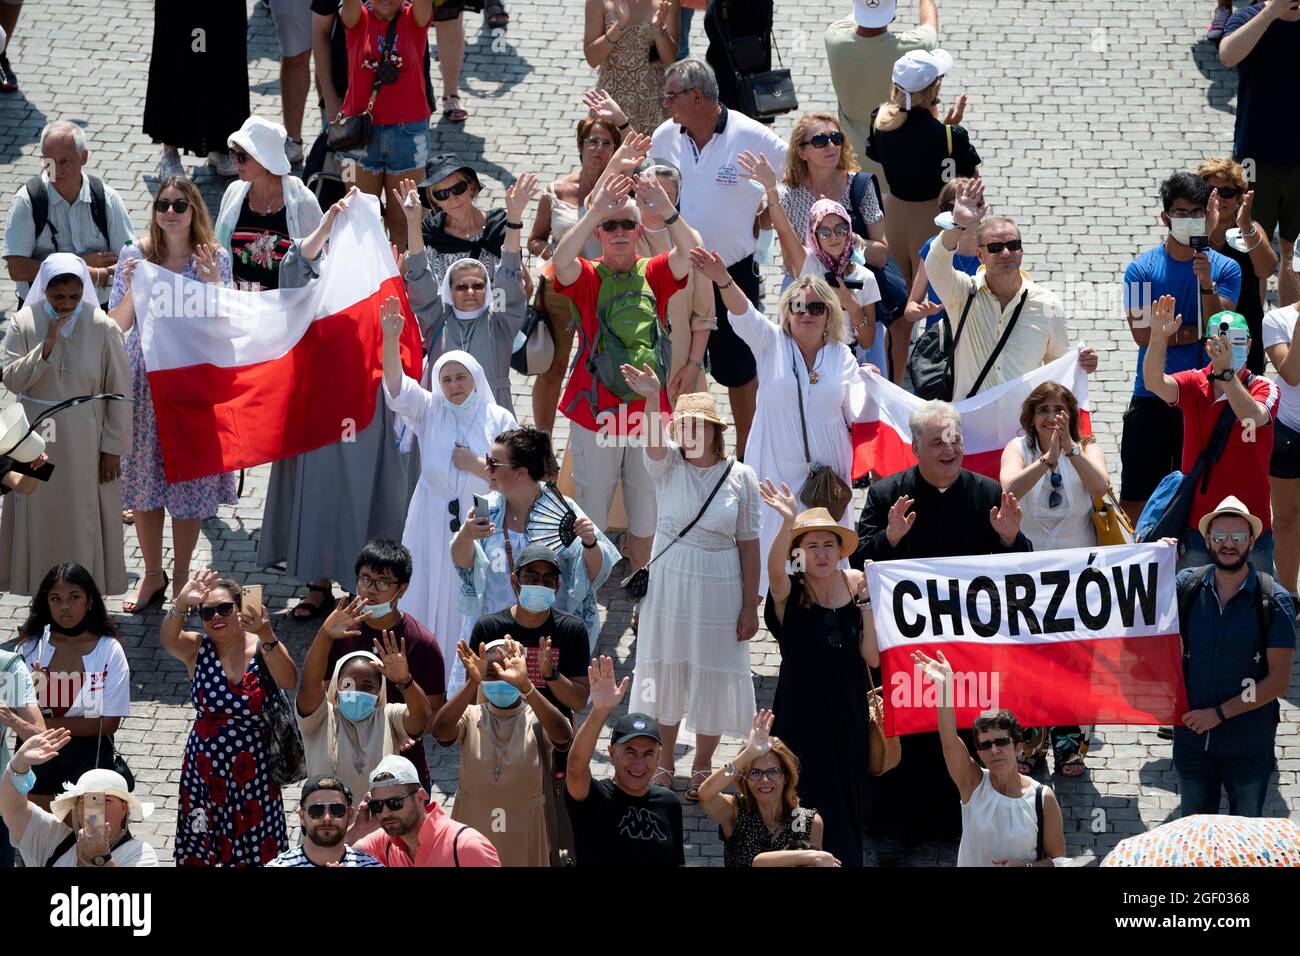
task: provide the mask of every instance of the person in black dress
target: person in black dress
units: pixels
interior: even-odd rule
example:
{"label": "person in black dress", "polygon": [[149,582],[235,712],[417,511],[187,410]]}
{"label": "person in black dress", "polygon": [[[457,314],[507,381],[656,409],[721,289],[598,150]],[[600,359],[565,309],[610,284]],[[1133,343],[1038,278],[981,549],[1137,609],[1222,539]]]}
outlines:
{"label": "person in black dress", "polygon": [[[765,502],[782,516],[783,522],[767,558],[769,589],[765,609],[765,624],[777,641],[782,657],[773,709],[776,716],[773,731],[800,758],[801,774],[798,789],[801,803],[816,807],[824,821],[823,848],[847,867],[862,867],[868,800],[868,667],[879,667],[874,628],[865,600],[865,576],[860,570],[844,571],[837,564],[857,546],[857,535],[837,523],[823,507],[796,513],[799,504],[785,483],[778,490],[769,479],[759,487]],[[795,573],[786,573],[787,560]]]}
{"label": "person in black dress", "polygon": [[[918,465],[872,484],[857,526],[859,542],[849,563],[860,568],[865,562],[1033,551],[1032,545],[1020,531],[1021,508],[1014,495],[1004,493],[996,480],[962,469],[963,451],[960,413],[949,403],[930,401],[912,414],[909,424]],[[956,840],[960,834],[960,801],[946,770],[939,734],[933,733],[908,734],[902,741],[903,758],[898,767],[882,777],[879,798],[873,816],[883,830],[876,855],[878,864],[900,863],[908,843],[932,839]]]}

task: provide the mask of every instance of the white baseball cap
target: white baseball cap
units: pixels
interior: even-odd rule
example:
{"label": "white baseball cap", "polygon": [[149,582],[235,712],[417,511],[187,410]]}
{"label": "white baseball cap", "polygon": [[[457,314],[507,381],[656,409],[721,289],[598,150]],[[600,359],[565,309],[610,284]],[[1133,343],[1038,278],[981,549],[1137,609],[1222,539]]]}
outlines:
{"label": "white baseball cap", "polygon": [[[370,774],[368,780],[369,786],[372,791],[378,787],[396,786],[409,784],[420,786],[419,776],[412,762],[406,758],[393,754],[383,758]],[[390,775],[392,779],[376,780],[383,775]]]}
{"label": "white baseball cap", "polygon": [[945,51],[936,49],[932,51],[912,51],[899,58],[894,64],[891,81],[907,94],[906,108],[911,109],[911,94],[924,90],[951,70],[954,64],[952,56]]}
{"label": "white baseball cap", "polygon": [[891,23],[896,17],[896,0],[855,0],[854,7],[854,15],[857,26],[865,28],[877,28],[884,27]]}
{"label": "white baseball cap", "polygon": [[251,156],[271,174],[280,176],[287,175],[291,168],[285,150],[287,135],[285,127],[256,116],[249,116],[238,131],[228,136],[228,146],[238,146]]}

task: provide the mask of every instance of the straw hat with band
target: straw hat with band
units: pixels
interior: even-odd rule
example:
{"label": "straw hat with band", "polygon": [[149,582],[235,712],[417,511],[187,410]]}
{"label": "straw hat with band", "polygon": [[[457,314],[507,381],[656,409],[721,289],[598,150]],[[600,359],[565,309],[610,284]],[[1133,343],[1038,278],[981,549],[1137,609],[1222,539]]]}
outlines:
{"label": "straw hat with band", "polygon": [[1261,536],[1263,529],[1261,520],[1250,513],[1244,503],[1234,496],[1229,496],[1221,501],[1215,509],[1201,518],[1198,524],[1198,529],[1202,535],[1208,537],[1210,526],[1214,519],[1221,516],[1234,516],[1244,518],[1250,526],[1253,537],[1257,539]]}
{"label": "straw hat with band", "polygon": [[142,820],[152,814],[155,806],[151,803],[145,803],[129,790],[125,779],[115,771],[101,768],[89,770],[82,774],[75,785],[65,783],[65,791],[52,801],[50,811],[55,818],[64,823],[79,799],[88,794],[99,793],[120,799],[128,804],[129,813]]}
{"label": "straw hat with band", "polygon": [[791,541],[796,541],[803,534],[815,531],[825,531],[836,535],[840,541],[840,558],[846,558],[855,551],[859,540],[856,532],[841,525],[832,518],[827,508],[819,507],[801,512],[796,518]]}
{"label": "straw hat with band", "polygon": [[711,394],[707,392],[682,393],[678,398],[668,429],[670,435],[675,435],[677,422],[685,418],[697,418],[714,424],[723,429],[729,428],[728,423],[720,417],[714,400]]}

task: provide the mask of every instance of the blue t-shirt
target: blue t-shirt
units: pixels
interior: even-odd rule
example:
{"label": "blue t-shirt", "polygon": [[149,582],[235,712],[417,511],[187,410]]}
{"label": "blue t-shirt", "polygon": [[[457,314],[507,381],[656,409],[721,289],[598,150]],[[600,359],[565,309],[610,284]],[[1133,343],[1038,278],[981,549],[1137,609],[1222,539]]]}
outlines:
{"label": "blue t-shirt", "polygon": [[[1238,87],[1233,151],[1236,159],[1252,158],[1257,162],[1294,164],[1300,161],[1300,126],[1295,121],[1295,59],[1300,47],[1300,21],[1292,22],[1277,20],[1270,25],[1250,53],[1237,65]],[[1257,3],[1237,10],[1230,18],[1224,32],[1224,40],[1261,13],[1265,4]]]}
{"label": "blue t-shirt", "polygon": [[[979,256],[966,256],[954,252],[953,265],[956,270],[971,276],[975,275],[980,265]],[[920,260],[924,262],[932,244],[939,236],[934,236],[927,240],[920,249]],[[932,284],[927,286],[927,298],[930,302],[942,305],[941,301]],[[941,310],[933,315],[926,318],[925,323],[927,328],[944,318],[945,312]],[[952,321],[956,321],[960,316],[954,316]],[[954,335],[957,330],[953,328]]]}
{"label": "blue t-shirt", "polygon": [[[1198,321],[1199,285],[1191,259],[1181,262],[1171,258],[1162,244],[1140,255],[1125,268],[1125,309],[1149,308],[1163,295],[1174,296],[1176,314],[1181,314],[1184,325],[1196,325]],[[1212,250],[1207,250],[1211,265],[1211,275],[1219,295],[1235,303],[1239,296],[1241,284],[1241,268],[1232,260]],[[1170,374],[1187,369],[1204,367],[1208,360],[1200,343],[1168,347],[1164,372]],[[1152,393],[1144,387],[1143,369],[1146,347],[1139,347],[1134,396],[1151,397]]]}
{"label": "blue t-shirt", "polygon": [[[1268,670],[1266,648],[1296,648],[1296,628],[1293,606],[1287,590],[1274,579],[1272,594],[1272,621],[1267,635],[1259,634],[1258,598],[1259,578],[1252,564],[1242,589],[1221,610],[1213,582],[1214,569],[1187,569],[1176,575],[1180,594],[1199,570],[1204,580],[1190,611],[1185,629],[1186,641],[1185,677],[1189,710],[1212,708],[1242,693],[1244,680],[1261,681]],[[1279,706],[1276,701],[1229,719],[1201,736],[1182,725],[1175,727],[1175,747],[1191,746],[1216,754],[1254,753],[1263,750],[1272,750],[1275,730],[1279,717]]]}

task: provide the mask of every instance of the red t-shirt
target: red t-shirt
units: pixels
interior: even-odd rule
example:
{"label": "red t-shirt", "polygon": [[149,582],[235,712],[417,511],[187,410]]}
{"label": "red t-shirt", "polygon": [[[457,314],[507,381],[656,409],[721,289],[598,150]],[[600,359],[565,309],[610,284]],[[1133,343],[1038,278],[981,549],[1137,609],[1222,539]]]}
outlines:
{"label": "red t-shirt", "polygon": [[[389,125],[428,120],[431,110],[425,91],[423,67],[428,39],[428,26],[421,27],[415,22],[412,4],[406,2],[396,16],[398,23],[394,43],[399,63],[396,82],[380,87],[372,113],[374,124]],[[390,23],[379,20],[364,3],[357,23],[346,29],[349,83],[342,109],[346,117],[363,113],[369,101],[381,50]]]}
{"label": "red t-shirt", "polygon": [[[597,382],[597,411],[594,415],[588,395],[593,376],[586,366],[588,354],[585,349],[578,355],[560,403],[560,410],[574,423],[591,431],[604,431],[608,434],[635,436],[641,434],[641,421],[644,413],[645,399],[625,403],[625,409],[597,421],[597,415],[624,405],[622,399],[607,390],[602,383]],[[556,279],[554,286],[556,292],[573,300],[581,316],[586,340],[594,342],[598,334],[596,307],[600,283],[595,262],[580,258],[581,274],[573,284],[566,286]],[[651,258],[646,267],[645,274],[655,300],[660,323],[668,335],[666,314],[669,298],[687,285],[689,274],[680,279],[674,277],[668,263],[670,253],[665,252]],[[666,388],[660,390],[660,411],[671,415]]]}
{"label": "red t-shirt", "polygon": [[[1253,440],[1245,440],[1245,431],[1240,421],[1235,422],[1223,454],[1212,466],[1207,490],[1201,494],[1199,481],[1189,517],[1189,528],[1197,528],[1200,519],[1229,495],[1238,497],[1262,523],[1265,530],[1271,529],[1269,466],[1273,443],[1273,423],[1281,395],[1275,382],[1263,375],[1252,376],[1247,386],[1249,394],[1269,411],[1269,423],[1254,429]],[[1212,382],[1205,377],[1213,369],[1208,365],[1203,369],[1191,369],[1177,372],[1170,376],[1179,386],[1177,405],[1182,411],[1184,434],[1181,468],[1185,474],[1190,472],[1200,454],[1208,443],[1227,397],[1215,401]]]}
{"label": "red t-shirt", "polygon": [[487,838],[472,828],[453,820],[435,801],[428,805],[428,814],[419,834],[418,849],[414,861],[402,839],[391,837],[382,828],[357,841],[353,848],[372,856],[388,867],[500,867],[497,851]]}

